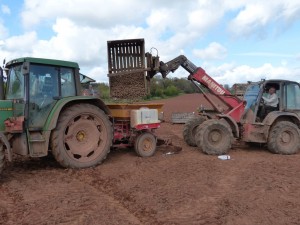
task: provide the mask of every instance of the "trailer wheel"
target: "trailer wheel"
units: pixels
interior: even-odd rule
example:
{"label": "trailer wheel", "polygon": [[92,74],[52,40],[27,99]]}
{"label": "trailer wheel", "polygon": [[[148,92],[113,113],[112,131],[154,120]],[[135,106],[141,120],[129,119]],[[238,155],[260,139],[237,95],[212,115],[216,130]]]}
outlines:
{"label": "trailer wheel", "polygon": [[4,167],[5,161],[5,153],[4,148],[2,142],[0,145],[0,175],[2,172]]}
{"label": "trailer wheel", "polygon": [[147,132],[139,134],[135,141],[134,148],[138,156],[143,157],[149,157],[155,154],[157,141],[155,136],[151,133]]}
{"label": "trailer wheel", "polygon": [[205,121],[197,128],[195,138],[198,147],[201,148],[204,153],[211,155],[217,155],[226,154],[231,147],[232,142],[233,138],[232,132],[229,126],[222,121],[214,119]]}
{"label": "trailer wheel", "polygon": [[112,125],[107,116],[103,111],[94,105],[86,104],[77,104],[65,109],[61,114],[57,122],[57,126],[53,132],[51,139],[52,152],[57,161],[64,167],[77,168],[82,168],[94,166],[101,163],[106,157],[110,150],[113,134]]}
{"label": "trailer wheel", "polygon": [[268,148],[270,152],[277,154],[283,154],[288,155],[297,153],[299,150],[300,144],[299,136],[300,138],[300,132],[297,126],[294,124],[290,122],[286,121],[283,121],[279,122],[273,127],[271,129],[268,140]]}
{"label": "trailer wheel", "polygon": [[203,116],[199,117],[193,118],[187,121],[184,126],[183,131],[183,137],[185,141],[189,146],[193,146],[193,147],[197,146],[195,138],[196,131],[197,127],[201,124],[206,120]]}

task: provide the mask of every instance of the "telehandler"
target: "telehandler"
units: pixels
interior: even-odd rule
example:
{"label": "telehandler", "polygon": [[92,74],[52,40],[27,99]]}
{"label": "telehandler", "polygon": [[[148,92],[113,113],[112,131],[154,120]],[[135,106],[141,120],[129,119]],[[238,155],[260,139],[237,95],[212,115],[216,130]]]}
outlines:
{"label": "telehandler", "polygon": [[[200,108],[198,117],[193,118],[186,123],[183,130],[183,136],[186,143],[192,146],[198,146],[204,153],[216,155],[226,154],[231,147],[234,138],[249,143],[258,143],[267,144],[269,151],[280,154],[294,154],[298,152],[300,147],[300,84],[294,81],[282,80],[264,80],[257,82],[249,82],[242,100],[237,96],[232,94],[205,72],[205,70],[195,65],[184,56],[181,55],[166,63],[161,60],[158,67],[152,69],[152,76],[159,72],[166,78],[169,72],[173,72],[181,66],[189,73],[188,79],[202,92],[205,98],[210,102],[214,109],[214,113],[208,113],[203,109]],[[263,96],[270,87],[275,87],[279,102],[276,109],[265,116],[261,116],[261,112],[264,108]]]}

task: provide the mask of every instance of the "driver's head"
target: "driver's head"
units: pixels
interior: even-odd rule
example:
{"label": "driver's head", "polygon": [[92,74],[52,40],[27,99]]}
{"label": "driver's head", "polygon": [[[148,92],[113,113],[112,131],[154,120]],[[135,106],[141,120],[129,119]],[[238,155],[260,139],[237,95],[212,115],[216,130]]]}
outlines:
{"label": "driver's head", "polygon": [[268,92],[270,93],[268,94],[272,94],[276,92],[276,89],[274,87],[270,87]]}

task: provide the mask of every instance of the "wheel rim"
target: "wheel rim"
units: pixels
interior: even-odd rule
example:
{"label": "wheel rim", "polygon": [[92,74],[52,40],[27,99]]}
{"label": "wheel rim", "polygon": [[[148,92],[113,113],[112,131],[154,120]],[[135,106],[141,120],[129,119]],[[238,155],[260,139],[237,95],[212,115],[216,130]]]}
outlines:
{"label": "wheel rim", "polygon": [[219,130],[215,129],[211,131],[208,134],[208,140],[211,145],[216,146],[220,144],[221,142],[222,144],[222,132]]}
{"label": "wheel rim", "polygon": [[147,152],[151,152],[155,146],[151,138],[148,137],[146,138],[141,141],[141,146],[140,144],[142,151]]}
{"label": "wheel rim", "polygon": [[295,134],[292,132],[288,130],[286,130],[282,132],[279,136],[278,140],[278,144],[283,148],[288,148],[294,145],[295,143]]}
{"label": "wheel rim", "polygon": [[70,120],[67,125],[64,134],[63,140],[65,149],[69,157],[77,161],[82,162],[88,162],[93,160],[103,153],[103,151],[105,148],[107,140],[107,131],[105,125],[102,120],[96,116],[88,114],[83,114],[78,116],[77,116]]}

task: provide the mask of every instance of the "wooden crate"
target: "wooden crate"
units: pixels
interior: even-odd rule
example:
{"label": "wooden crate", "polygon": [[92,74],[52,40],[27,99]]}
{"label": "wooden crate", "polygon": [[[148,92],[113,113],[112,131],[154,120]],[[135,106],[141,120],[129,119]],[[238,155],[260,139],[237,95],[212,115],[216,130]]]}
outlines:
{"label": "wooden crate", "polygon": [[144,39],[128,39],[126,40],[116,40],[107,42],[108,64],[108,73],[110,89],[110,95],[112,98],[123,99],[139,99],[145,96],[150,93],[149,83],[146,79],[145,66],[145,46]]}

